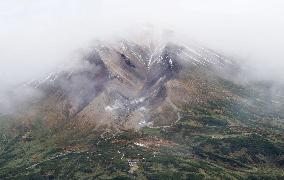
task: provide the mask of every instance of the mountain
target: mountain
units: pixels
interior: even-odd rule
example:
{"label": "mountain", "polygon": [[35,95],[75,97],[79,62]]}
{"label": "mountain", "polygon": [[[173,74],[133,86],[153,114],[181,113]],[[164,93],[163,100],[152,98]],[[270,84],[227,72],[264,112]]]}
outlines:
{"label": "mountain", "polygon": [[276,179],[284,177],[283,169],[284,161],[283,126],[284,113],[284,88],[271,82],[241,81],[244,77],[239,64],[229,58],[204,47],[192,43],[186,45],[174,42],[141,42],[122,40],[114,43],[100,42],[87,53],[71,68],[52,73],[41,79],[25,84],[25,86],[39,92],[42,96],[32,100],[12,115],[1,116],[0,171],[0,179],[138,179],[199,179],[208,178],[219,179],[272,178]]}
{"label": "mountain", "polygon": [[[62,72],[51,74],[42,80],[32,82],[31,85],[43,91],[47,99],[53,99],[56,101],[50,102],[53,109],[57,104],[61,106],[49,111],[60,113],[68,120],[78,118],[82,121],[91,121],[95,123],[110,124],[110,122],[120,126],[128,125],[133,126],[142,125],[146,123],[154,123],[170,125],[172,120],[178,119],[181,106],[187,103],[184,98],[190,98],[190,93],[185,87],[189,85],[181,81],[186,81],[186,75],[191,69],[201,71],[206,71],[214,76],[221,76],[223,71],[227,68],[233,68],[234,64],[226,60],[217,54],[208,50],[195,47],[184,47],[170,43],[154,47],[141,45],[126,41],[122,41],[114,46],[105,46],[101,44],[95,48],[81,60],[80,67],[70,72]],[[181,88],[177,92],[174,88]],[[169,109],[171,114],[166,113]]]}

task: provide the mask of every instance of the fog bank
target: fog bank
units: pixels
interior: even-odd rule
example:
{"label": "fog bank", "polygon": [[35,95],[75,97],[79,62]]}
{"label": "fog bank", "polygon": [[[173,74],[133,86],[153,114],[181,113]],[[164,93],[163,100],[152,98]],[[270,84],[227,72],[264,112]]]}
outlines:
{"label": "fog bank", "polygon": [[87,0],[83,1],[75,0],[12,0],[8,1],[0,1],[0,79],[1,89],[35,78],[53,69],[63,62],[68,62],[78,50],[86,48],[96,39],[110,39],[114,37],[130,37],[140,32],[143,27],[153,27],[157,29],[165,29],[173,31],[185,40],[194,40],[212,49],[241,60],[243,64],[253,68],[250,75],[262,79],[276,79],[284,82],[284,74],[282,70],[284,66],[284,13],[283,8],[284,2],[280,0],[185,0],[145,0],[141,1],[135,0]]}

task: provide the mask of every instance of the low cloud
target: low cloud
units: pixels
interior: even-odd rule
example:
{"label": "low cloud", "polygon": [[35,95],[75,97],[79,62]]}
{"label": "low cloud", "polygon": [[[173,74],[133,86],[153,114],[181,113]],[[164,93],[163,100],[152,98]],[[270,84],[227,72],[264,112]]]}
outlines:
{"label": "low cloud", "polygon": [[[186,41],[196,41],[212,49],[241,61],[250,76],[256,79],[284,82],[284,33],[284,13],[283,8],[284,2],[280,0],[267,1],[263,0],[188,0],[145,0],[141,1],[135,0],[88,0],[84,1],[74,0],[52,0],[48,1],[36,0],[9,0],[11,1],[0,1],[0,93],[18,84],[38,77],[58,67],[63,62],[68,63],[79,50],[87,47],[94,41],[98,39],[108,39],[134,36],[141,32],[144,28],[165,29],[173,31],[180,38]],[[0,100],[4,101],[3,94]]]}

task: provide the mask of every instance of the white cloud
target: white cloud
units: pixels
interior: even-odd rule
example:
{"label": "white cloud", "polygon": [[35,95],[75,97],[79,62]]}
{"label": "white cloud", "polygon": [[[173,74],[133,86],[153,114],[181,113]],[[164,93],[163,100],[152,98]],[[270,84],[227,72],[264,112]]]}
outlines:
{"label": "white cloud", "polygon": [[171,29],[189,39],[194,39],[214,49],[242,58],[246,63],[255,67],[258,76],[274,78],[284,78],[282,71],[284,67],[284,13],[282,9],[284,2],[280,0],[157,0],[53,0],[46,1],[40,0],[10,0],[0,2],[0,83],[15,84],[47,71],[57,65],[59,61],[67,60],[75,50],[86,47],[96,38],[108,38],[115,36],[133,34],[140,31],[141,25],[149,23],[158,28]]}

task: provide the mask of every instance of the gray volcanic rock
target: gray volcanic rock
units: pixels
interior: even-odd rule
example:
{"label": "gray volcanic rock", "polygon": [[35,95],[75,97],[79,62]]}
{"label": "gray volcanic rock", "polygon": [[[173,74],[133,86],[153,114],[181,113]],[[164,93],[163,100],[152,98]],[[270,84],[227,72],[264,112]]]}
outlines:
{"label": "gray volcanic rock", "polygon": [[[168,125],[179,119],[179,109],[171,97],[169,88],[175,79],[181,80],[190,69],[205,69],[219,75],[228,66],[234,66],[231,62],[227,60],[223,57],[209,50],[195,46],[190,47],[186,46],[182,46],[172,43],[162,44],[157,46],[141,44],[127,41],[123,41],[109,45],[100,44],[96,47],[80,61],[81,65],[76,70],[56,73],[50,75],[43,80],[33,82],[31,85],[45,92],[45,99],[53,97],[55,106],[51,111],[59,111],[67,120],[79,118],[82,120],[91,121],[102,124],[111,122],[120,126],[133,126],[137,127],[142,126],[147,123],[153,123],[154,119],[158,119],[164,125]],[[184,94],[185,100],[189,91]],[[58,104],[62,104],[62,108],[58,108]],[[170,115],[165,118],[165,114]]]}

